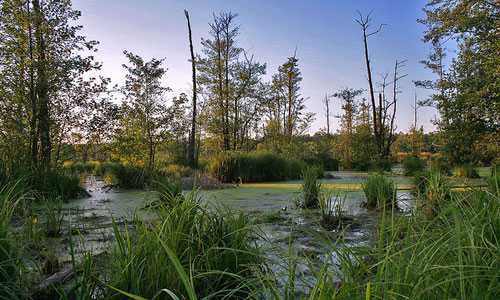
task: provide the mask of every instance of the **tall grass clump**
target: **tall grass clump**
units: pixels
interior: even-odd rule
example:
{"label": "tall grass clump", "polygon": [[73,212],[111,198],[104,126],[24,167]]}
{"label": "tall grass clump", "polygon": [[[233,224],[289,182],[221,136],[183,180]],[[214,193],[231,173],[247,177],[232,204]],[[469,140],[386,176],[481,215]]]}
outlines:
{"label": "tall grass clump", "polygon": [[402,162],[404,170],[404,175],[409,176],[413,176],[418,173],[424,171],[426,167],[426,162],[418,157],[416,156],[410,156],[405,158]]}
{"label": "tall grass clump", "polygon": [[18,174],[11,176],[11,181],[22,180],[28,185],[30,190],[34,193],[35,198],[39,200],[48,199],[61,199],[65,201],[81,197],[85,193],[83,188],[80,185],[80,179],[77,174],[65,170],[57,169],[42,171],[36,171],[26,170]]}
{"label": "tall grass clump", "polygon": [[362,188],[366,198],[365,206],[370,209],[381,208],[387,207],[396,206],[396,188],[394,182],[383,175],[379,174],[371,174],[367,179],[362,185]]}
{"label": "tall grass clump", "polygon": [[95,170],[95,174],[103,177],[110,184],[118,186],[124,189],[140,189],[145,187],[151,184],[153,180],[153,174],[144,168],[137,166],[129,165],[125,165],[120,163],[114,162],[104,162],[99,165]]}
{"label": "tall grass clump", "polygon": [[488,183],[489,189],[490,191],[498,196],[500,195],[500,169],[497,164],[491,167],[491,175],[488,179]]}
{"label": "tall grass clump", "polygon": [[302,208],[319,208],[320,204],[320,200],[321,184],[318,179],[318,171],[316,167],[308,167],[303,170],[302,177],[303,181],[302,186],[300,198],[298,201],[298,206]]}
{"label": "tall grass clump", "polygon": [[418,207],[428,217],[432,217],[439,213],[442,207],[450,201],[451,197],[451,191],[448,180],[444,175],[438,172],[429,171],[427,172],[423,172],[415,176],[414,181],[415,188],[414,192]]}
{"label": "tall grass clump", "polygon": [[384,215],[379,224],[379,235],[375,247],[370,250],[369,259],[364,259],[360,256],[354,256],[359,265],[357,269],[365,270],[360,273],[352,269],[345,269],[340,290],[335,291],[336,299],[497,299],[500,294],[500,261],[499,257],[500,249],[500,199],[487,192],[475,190],[471,192],[453,193],[451,201],[443,201],[443,209],[438,212],[433,219],[422,218],[417,215],[411,217]]}
{"label": "tall grass clump", "polygon": [[347,196],[334,195],[331,191],[322,191],[320,194],[320,199],[319,204],[321,211],[321,215],[320,224],[324,229],[330,230],[337,229],[343,227],[347,217],[345,216],[344,205]]}
{"label": "tall grass clump", "polygon": [[11,220],[17,205],[23,198],[23,193],[20,189],[20,182],[2,185],[0,188],[0,299],[23,299],[22,295],[23,289],[20,264],[21,264],[21,259],[19,254],[17,245],[10,229],[11,224]]}
{"label": "tall grass clump", "polygon": [[[253,241],[254,233],[247,216],[220,209],[208,210],[201,206],[195,192],[186,196],[178,195],[168,201],[171,205],[157,207],[158,221],[153,224],[137,220],[133,231],[121,231],[115,226],[116,245],[111,256],[112,257],[108,296],[113,299],[118,298],[128,299],[126,293],[147,298],[171,299],[172,294],[181,299],[192,299],[196,295],[200,297],[227,298],[242,298],[248,291],[248,287],[241,283],[252,277],[253,269],[260,261],[259,250]],[[164,197],[174,197],[169,194]]]}
{"label": "tall grass clump", "polygon": [[299,179],[301,175],[301,171],[305,167],[305,163],[299,160],[287,158],[270,152],[252,152],[248,153],[242,152],[228,152],[215,157],[209,162],[208,168],[210,173],[224,182],[255,182],[274,181],[294,179]]}

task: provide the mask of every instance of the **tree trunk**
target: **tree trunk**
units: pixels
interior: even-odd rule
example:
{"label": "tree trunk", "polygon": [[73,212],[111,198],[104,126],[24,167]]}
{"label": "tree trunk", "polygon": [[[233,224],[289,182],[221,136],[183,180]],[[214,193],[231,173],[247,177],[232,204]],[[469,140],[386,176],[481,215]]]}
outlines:
{"label": "tree trunk", "polygon": [[192,73],[193,94],[192,101],[192,111],[191,128],[191,132],[189,137],[188,152],[188,164],[193,168],[197,168],[197,165],[195,157],[195,152],[196,128],[197,106],[197,91],[196,72],[196,68],[195,57],[193,48],[191,27],[190,22],[189,14],[187,10],[184,10],[187,21],[189,38],[190,53],[191,57]]}
{"label": "tree trunk", "polygon": [[40,161],[42,170],[48,170],[50,167],[51,151],[50,128],[48,89],[48,80],[46,72],[46,53],[44,35],[42,25],[43,17],[40,6],[39,0],[33,0],[33,6],[35,14],[35,32],[37,47],[38,58],[37,69],[38,82],[37,87],[37,91],[39,103],[39,124],[41,148],[41,157]]}
{"label": "tree trunk", "polygon": [[29,67],[29,94],[31,106],[30,133],[31,155],[31,163],[34,168],[38,167],[38,142],[39,140],[37,127],[38,111],[38,106],[35,87],[34,68],[33,43],[32,24],[30,8],[30,3],[29,0],[26,4],[27,8],[27,12],[30,17],[28,24],[29,55],[30,60]]}

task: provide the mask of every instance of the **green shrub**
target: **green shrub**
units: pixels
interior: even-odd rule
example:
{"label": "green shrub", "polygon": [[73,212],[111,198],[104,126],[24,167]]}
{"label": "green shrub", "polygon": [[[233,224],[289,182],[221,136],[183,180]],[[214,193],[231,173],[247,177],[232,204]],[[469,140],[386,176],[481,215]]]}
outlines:
{"label": "green shrub", "polygon": [[404,175],[409,176],[413,176],[420,172],[424,171],[426,167],[426,162],[418,157],[416,156],[410,156],[405,158],[402,162],[404,170]]}
{"label": "green shrub", "polygon": [[363,190],[366,198],[366,207],[371,209],[376,208],[391,207],[392,205],[396,206],[396,189],[393,181],[389,179],[385,176],[380,174],[371,174],[367,179],[362,185]]}
{"label": "green shrub", "polygon": [[302,176],[303,180],[302,187],[301,199],[299,201],[298,206],[302,208],[319,208],[319,199],[321,188],[321,184],[318,180],[318,171],[316,167],[308,167],[303,170]]}
{"label": "green shrub", "polygon": [[454,176],[458,177],[467,178],[479,178],[479,175],[473,166],[469,164],[466,164],[459,166],[454,169]]}
{"label": "green shrub", "polygon": [[116,245],[113,250],[109,286],[114,288],[109,290],[110,298],[118,298],[129,299],[124,295],[120,295],[119,290],[150,299],[156,297],[162,291],[168,290],[180,299],[186,299],[193,295],[204,298],[210,295],[220,298],[242,298],[248,291],[249,287],[241,284],[244,278],[252,278],[253,267],[260,262],[259,250],[252,241],[255,236],[248,217],[242,214],[235,213],[218,208],[209,211],[200,206],[197,194],[191,193],[185,197],[179,195],[169,201],[174,206],[161,206],[156,210],[159,222],[153,224],[136,220],[134,235],[126,229],[122,233],[115,224]]}
{"label": "green shrub", "polygon": [[254,182],[275,181],[293,179],[299,179],[301,175],[301,171],[305,167],[305,163],[299,160],[289,159],[283,157],[269,152],[252,152],[250,153],[238,152],[225,153],[213,158],[209,164],[209,172],[224,182]]}

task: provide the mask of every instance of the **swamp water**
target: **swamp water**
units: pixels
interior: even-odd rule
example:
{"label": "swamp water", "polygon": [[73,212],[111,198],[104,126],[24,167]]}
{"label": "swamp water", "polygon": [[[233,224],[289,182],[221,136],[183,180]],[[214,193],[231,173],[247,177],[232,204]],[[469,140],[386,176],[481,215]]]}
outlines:
{"label": "swamp water", "polygon": [[[329,264],[335,269],[338,265],[337,248],[363,246],[370,241],[379,213],[369,211],[360,205],[366,200],[362,191],[338,191],[333,193],[346,199],[342,202],[344,214],[351,219],[350,225],[340,230],[324,230],[320,224],[321,214],[319,210],[302,210],[295,208],[295,200],[299,195],[300,181],[280,183],[244,185],[240,187],[199,192],[202,200],[209,208],[213,206],[223,206],[236,210],[241,210],[255,217],[259,235],[257,242],[262,246],[272,271],[285,283],[288,275],[286,271],[291,255],[298,258],[295,262],[298,282],[297,289],[306,292],[313,283],[313,272],[318,270],[323,264]],[[64,216],[62,238],[54,239],[53,248],[62,263],[70,263],[70,237],[77,256],[90,251],[94,256],[109,252],[114,242],[113,231],[113,222],[123,227],[136,216],[146,220],[155,218],[155,214],[143,208],[149,202],[157,198],[158,194],[154,191],[109,189],[100,178],[91,176],[87,178],[84,186],[91,196],[63,204],[62,212]],[[331,185],[359,184],[365,177],[356,173],[336,172],[335,179],[322,180],[324,187]],[[398,192],[398,205],[404,212],[409,212],[414,205],[409,192]],[[405,184],[405,178],[398,178],[394,181]]]}

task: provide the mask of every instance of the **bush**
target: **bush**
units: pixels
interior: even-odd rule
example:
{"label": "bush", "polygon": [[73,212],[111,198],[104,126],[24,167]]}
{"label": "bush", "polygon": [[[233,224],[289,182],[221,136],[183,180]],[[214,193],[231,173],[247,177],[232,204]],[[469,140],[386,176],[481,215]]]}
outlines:
{"label": "bush", "polygon": [[313,167],[308,167],[303,170],[303,176],[302,174],[303,179],[302,188],[302,198],[297,205],[302,208],[318,208],[320,203],[319,204],[319,199],[321,188],[321,183],[318,182],[318,172],[317,168]]}
{"label": "bush", "polygon": [[389,207],[393,205],[396,206],[396,189],[393,181],[384,176],[380,174],[375,174],[369,176],[366,181],[362,184],[362,188],[364,192],[366,198],[366,202],[365,204],[367,208],[378,208]]}
{"label": "bush", "polygon": [[458,177],[467,178],[477,178],[481,177],[479,175],[473,166],[469,164],[464,164],[466,165],[462,165],[455,168],[454,172],[454,176]]}
{"label": "bush", "polygon": [[274,181],[294,179],[300,179],[301,173],[305,166],[304,162],[292,159],[288,159],[273,153],[267,152],[253,152],[249,153],[237,152],[229,152],[213,158],[209,165],[209,172],[224,182],[255,182]]}
{"label": "bush", "polygon": [[413,176],[420,172],[424,171],[426,166],[426,162],[418,157],[414,156],[410,156],[405,158],[402,162],[404,170],[404,175],[409,176]]}
{"label": "bush", "polygon": [[260,262],[259,249],[252,241],[255,236],[247,216],[218,208],[209,211],[200,206],[198,198],[194,192],[184,197],[180,195],[168,201],[173,206],[161,206],[156,210],[159,222],[154,225],[148,222],[135,221],[136,232],[132,235],[126,230],[121,233],[115,224],[116,245],[113,250],[109,286],[114,287],[113,291],[109,290],[111,298],[129,298],[125,295],[119,297],[115,289],[150,299],[157,297],[158,292],[168,290],[180,299],[192,299],[187,295],[198,295],[201,299],[213,294],[220,298],[243,298],[249,287],[242,284],[242,278],[251,278],[253,273],[252,268]]}

